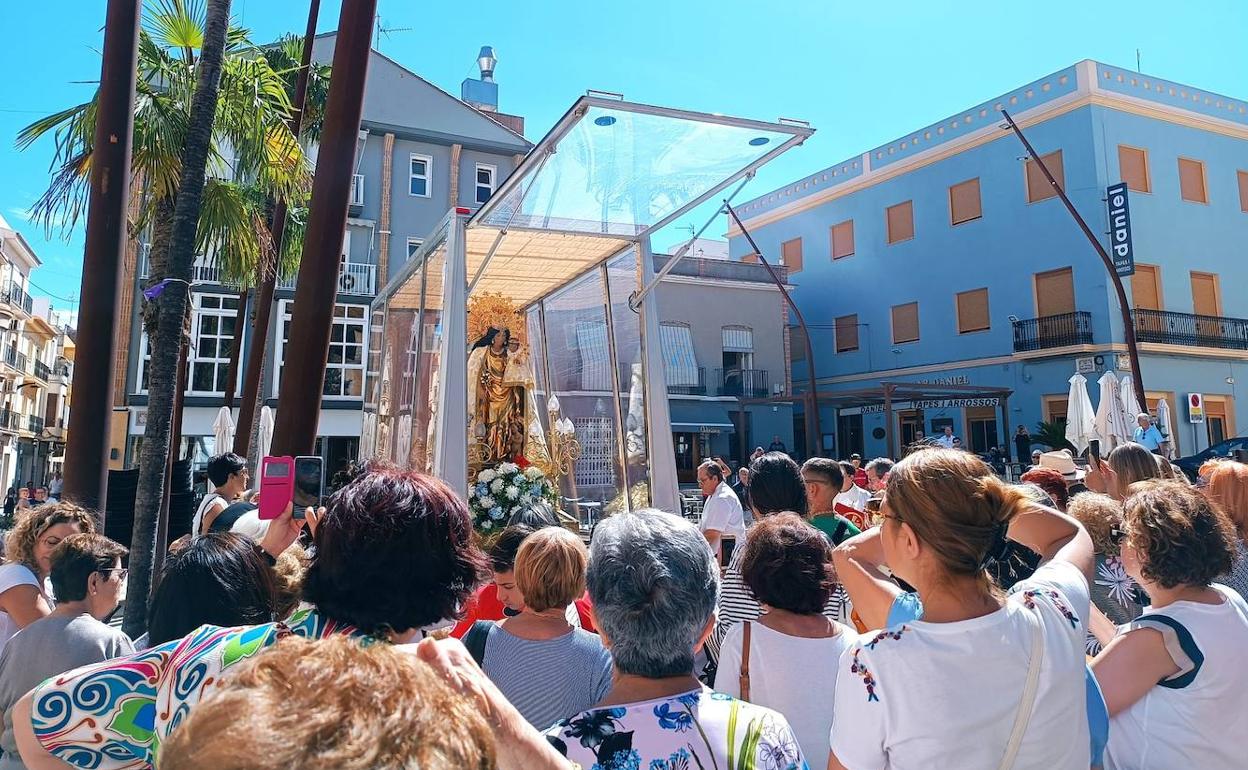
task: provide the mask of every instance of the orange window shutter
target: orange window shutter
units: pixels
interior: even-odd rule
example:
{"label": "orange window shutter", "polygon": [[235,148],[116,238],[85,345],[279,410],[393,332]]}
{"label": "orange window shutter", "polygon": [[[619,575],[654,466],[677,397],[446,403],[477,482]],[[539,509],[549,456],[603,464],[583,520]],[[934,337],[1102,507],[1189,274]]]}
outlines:
{"label": "orange window shutter", "polygon": [[1237,171],[1237,176],[1239,196],[1241,211],[1248,213],[1248,171]]}
{"label": "orange window shutter", "polygon": [[1138,309],[1160,310],[1159,272],[1157,266],[1137,264],[1135,273],[1132,277],[1133,306]]}
{"label": "orange window shutter", "polygon": [[784,264],[788,269],[791,274],[802,270],[803,263],[802,246],[802,242],[801,237],[787,241],[782,244],[782,260]]}
{"label": "orange window shutter", "polygon": [[832,249],[832,258],[837,259],[849,256],[854,253],[854,233],[853,220],[848,220],[834,226],[831,231]]}
{"label": "orange window shutter", "polygon": [[982,217],[982,212],[979,179],[975,178],[950,187],[949,191],[950,197],[951,219],[952,224],[957,224]]}
{"label": "orange window shutter", "polygon": [[895,243],[914,238],[913,211],[912,201],[907,201],[887,208],[886,220],[888,235],[888,243]]}
{"label": "orange window shutter", "polygon": [[1194,311],[1196,315],[1221,316],[1221,311],[1218,295],[1217,276],[1213,274],[1193,272],[1191,276]]}
{"label": "orange window shutter", "polygon": [[916,302],[892,307],[893,335],[893,343],[911,342],[919,339],[918,306]]}
{"label": "orange window shutter", "polygon": [[1207,203],[1207,197],[1205,189],[1204,168],[1202,162],[1183,158],[1178,158],[1180,182],[1180,189],[1182,200],[1201,203]]}
{"label": "orange window shutter", "polygon": [[[1035,202],[1054,197],[1058,194],[1049,183],[1039,165],[1032,160],[1028,160],[1025,165],[1027,192],[1029,202]],[[1058,150],[1040,157],[1058,185],[1065,189],[1064,172],[1062,161],[1062,151]]]}
{"label": "orange window shutter", "polygon": [[1121,181],[1125,183],[1131,190],[1142,192],[1150,192],[1150,184],[1147,166],[1147,157],[1144,150],[1121,145],[1118,148]]}
{"label": "orange window shutter", "polygon": [[1070,267],[1058,270],[1036,274],[1035,281],[1038,316],[1043,317],[1059,315],[1074,312],[1075,308],[1073,282],[1073,272]]}
{"label": "orange window shutter", "polygon": [[957,299],[958,328],[960,333],[979,331],[990,328],[988,297],[988,288],[982,288],[975,290],[959,293]]}
{"label": "orange window shutter", "polygon": [[858,336],[858,325],[857,314],[837,318],[835,322],[836,348],[837,352],[857,350],[859,345]]}

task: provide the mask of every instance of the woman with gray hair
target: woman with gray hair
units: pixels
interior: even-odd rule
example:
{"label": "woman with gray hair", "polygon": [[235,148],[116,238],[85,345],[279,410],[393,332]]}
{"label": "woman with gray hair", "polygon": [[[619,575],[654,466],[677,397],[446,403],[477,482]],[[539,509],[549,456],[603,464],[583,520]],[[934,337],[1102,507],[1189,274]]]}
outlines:
{"label": "woman with gray hair", "polygon": [[559,752],[584,767],[729,767],[729,757],[740,757],[744,766],[802,768],[807,767],[792,730],[782,715],[707,689],[693,675],[694,654],[712,631],[719,590],[719,571],[708,543],[690,522],[655,509],[610,516],[598,526],[590,550],[588,584],[598,628],[615,664],[612,690],[596,707],[561,721],[546,734]]}

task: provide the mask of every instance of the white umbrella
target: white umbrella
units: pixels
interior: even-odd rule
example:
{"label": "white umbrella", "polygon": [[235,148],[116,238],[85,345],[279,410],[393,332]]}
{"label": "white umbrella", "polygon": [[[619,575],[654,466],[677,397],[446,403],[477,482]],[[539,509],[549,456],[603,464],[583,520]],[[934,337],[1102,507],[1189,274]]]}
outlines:
{"label": "white umbrella", "polygon": [[1163,398],[1158,400],[1157,409],[1158,427],[1165,439],[1169,442],[1171,450],[1175,447],[1175,442],[1172,432],[1172,420],[1170,408],[1166,400]]}
{"label": "white umbrella", "polygon": [[234,439],[235,425],[229,407],[221,406],[213,425],[213,431],[216,455],[231,451]]}
{"label": "white umbrella", "polygon": [[1068,398],[1068,406],[1065,438],[1081,453],[1087,449],[1091,440],[1098,438],[1095,420],[1095,415],[1087,389],[1087,379],[1077,372],[1069,379],[1070,387]]}
{"label": "white umbrella", "polygon": [[1140,403],[1136,399],[1133,382],[1131,375],[1125,375],[1121,378],[1120,385],[1120,390],[1124,411],[1128,418],[1129,424],[1134,425],[1136,416],[1146,411]]}
{"label": "white umbrella", "polygon": [[274,422],[273,411],[270,406],[264,405],[261,410],[258,432],[258,439],[259,449],[261,457],[268,456],[270,452],[274,429]]}
{"label": "white umbrella", "polygon": [[1104,442],[1123,443],[1132,439],[1133,431],[1123,408],[1118,380],[1112,371],[1106,371],[1098,381],[1100,388],[1100,398],[1095,417],[1096,432]]}

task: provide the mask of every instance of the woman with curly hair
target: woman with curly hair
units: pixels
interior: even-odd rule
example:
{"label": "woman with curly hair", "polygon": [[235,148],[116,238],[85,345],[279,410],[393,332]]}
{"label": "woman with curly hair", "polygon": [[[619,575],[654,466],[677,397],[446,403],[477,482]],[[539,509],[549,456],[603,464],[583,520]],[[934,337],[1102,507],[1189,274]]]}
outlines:
{"label": "woman with curly hair", "polygon": [[1152,767],[1241,768],[1244,752],[1240,738],[1248,732],[1248,666],[1244,663],[1243,650],[1248,647],[1248,603],[1231,589],[1213,582],[1218,575],[1229,571],[1234,555],[1234,528],[1225,514],[1187,484],[1172,482],[1156,482],[1138,487],[1125,503],[1121,550],[1125,570],[1146,589],[1153,602],[1138,619],[1125,627],[1093,662],[1093,670],[1101,686],[1112,719],[1106,769]]}
{"label": "woman with curly hair", "polygon": [[43,589],[51,570],[51,556],[56,547],[68,536],[79,533],[94,533],[96,529],[94,517],[84,509],[70,503],[57,503],[18,511],[18,520],[5,539],[5,563],[0,566],[0,650],[21,629],[51,612],[51,601]]}

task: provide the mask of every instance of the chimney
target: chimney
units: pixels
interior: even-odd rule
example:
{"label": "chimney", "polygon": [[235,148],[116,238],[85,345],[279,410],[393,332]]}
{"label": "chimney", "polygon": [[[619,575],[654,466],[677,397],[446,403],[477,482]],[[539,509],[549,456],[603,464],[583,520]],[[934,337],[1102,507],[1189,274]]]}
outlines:
{"label": "chimney", "polygon": [[477,61],[480,71],[480,79],[469,78],[464,80],[461,86],[461,99],[477,109],[486,112],[498,112],[498,86],[494,79],[494,71],[497,64],[497,59],[491,46],[483,46],[478,54]]}

